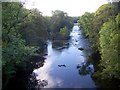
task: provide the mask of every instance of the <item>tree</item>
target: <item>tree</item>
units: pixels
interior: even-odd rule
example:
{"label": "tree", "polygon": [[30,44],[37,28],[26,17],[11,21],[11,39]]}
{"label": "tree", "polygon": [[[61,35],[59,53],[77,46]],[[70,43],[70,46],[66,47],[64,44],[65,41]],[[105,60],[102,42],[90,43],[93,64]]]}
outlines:
{"label": "tree", "polygon": [[100,76],[102,76],[101,79],[110,79],[108,80],[116,79],[120,80],[120,48],[119,46],[120,42],[120,24],[120,20],[119,5],[119,1],[118,3],[106,4],[105,4],[98,8],[98,10],[94,13],[94,17],[93,17],[90,22],[90,15],[89,13],[85,13],[84,15],[80,17],[79,22],[79,23],[86,35],[88,35],[91,40],[93,44],[93,48],[96,52],[100,51],[101,58],[99,66],[100,70],[98,71]]}
{"label": "tree", "polygon": [[94,14],[93,13],[85,12],[84,15],[82,15],[78,21],[79,25],[82,27],[85,34],[85,35],[90,37],[91,39],[92,32],[92,28],[93,26],[92,25],[94,17]]}
{"label": "tree", "polygon": [[93,40],[92,40],[94,44],[93,47],[96,51],[99,49],[99,32],[104,22],[107,22],[110,18],[114,18],[116,14],[116,9],[114,5],[110,4],[105,4],[100,7],[98,9],[95,13],[95,17],[93,21],[93,31],[92,35],[93,39],[92,37]]}
{"label": "tree", "polygon": [[23,39],[25,39],[28,44],[34,46],[40,46],[38,47],[43,48],[46,40],[48,37],[48,33],[45,19],[42,15],[41,12],[36,9],[31,9],[33,10],[30,10],[31,13],[30,17],[32,21],[30,22],[20,31],[23,37]]}
{"label": "tree", "polygon": [[61,28],[59,33],[64,36],[68,36],[69,35],[69,31],[67,27],[66,26],[63,28]]}
{"label": "tree", "polygon": [[37,50],[37,48],[28,46],[26,45],[25,40],[24,41],[21,37],[21,34],[18,32],[22,29],[20,28],[23,28],[26,23],[27,25],[27,21],[29,21],[29,17],[28,19],[30,13],[28,12],[27,11],[27,10],[23,8],[21,3],[15,2],[16,3],[3,2],[2,5],[2,65],[3,69],[2,67],[3,74],[2,72],[3,76],[3,88],[5,87],[8,81],[16,72],[16,66],[20,64],[25,62],[27,60],[33,55],[34,55],[36,50]]}
{"label": "tree", "polygon": [[50,21],[51,21],[50,29],[51,31],[51,35],[53,38],[58,37],[59,37],[59,35],[60,29],[65,27],[65,26],[69,29],[71,29],[73,25],[71,17],[68,16],[67,13],[66,13],[62,11],[56,10],[52,12],[52,16]]}
{"label": "tree", "polygon": [[109,79],[115,78],[120,79],[120,59],[119,55],[120,57],[119,49],[120,51],[119,47],[120,41],[119,43],[120,34],[119,36],[120,30],[119,32],[120,28],[117,26],[119,25],[118,20],[119,22],[118,16],[119,18],[119,13],[116,18],[116,21],[115,21],[112,19],[111,18],[108,22],[104,23],[104,24],[100,32],[100,40],[101,54],[101,58],[102,58],[100,63],[103,68],[102,69],[102,73],[101,73],[103,76],[103,78],[111,78]]}

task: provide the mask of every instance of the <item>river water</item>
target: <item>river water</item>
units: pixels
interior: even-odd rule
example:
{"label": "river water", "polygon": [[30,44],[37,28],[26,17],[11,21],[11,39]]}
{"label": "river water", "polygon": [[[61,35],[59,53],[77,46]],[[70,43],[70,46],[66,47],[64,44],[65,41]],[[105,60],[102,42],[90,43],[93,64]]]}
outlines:
{"label": "river water", "polygon": [[81,30],[76,23],[75,23],[72,30],[70,34],[70,39],[67,43],[65,48],[65,45],[64,48],[59,47],[57,48],[52,48],[54,47],[52,41],[48,41],[47,51],[47,55],[44,57],[46,58],[43,67],[36,69],[32,72],[35,73],[37,80],[39,80],[47,82],[47,84],[43,87],[46,88],[96,88],[96,86],[94,82],[91,77],[91,74],[94,73],[94,67],[92,63],[88,60],[89,55],[90,57],[91,51],[91,47],[90,49],[91,44],[90,44],[88,39],[87,39],[81,34],[82,32]]}

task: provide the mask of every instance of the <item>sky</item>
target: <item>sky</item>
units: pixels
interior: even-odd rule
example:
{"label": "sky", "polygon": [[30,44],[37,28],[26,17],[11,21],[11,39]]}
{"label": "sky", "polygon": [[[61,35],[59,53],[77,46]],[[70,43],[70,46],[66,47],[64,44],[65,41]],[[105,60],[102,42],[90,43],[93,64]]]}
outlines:
{"label": "sky", "polygon": [[52,15],[51,12],[56,10],[60,10],[65,12],[68,13],[69,16],[80,16],[86,12],[94,12],[102,5],[108,2],[106,1],[108,0],[25,0],[26,2],[25,6],[27,9],[36,8],[43,13],[43,15],[47,16],[51,16]]}

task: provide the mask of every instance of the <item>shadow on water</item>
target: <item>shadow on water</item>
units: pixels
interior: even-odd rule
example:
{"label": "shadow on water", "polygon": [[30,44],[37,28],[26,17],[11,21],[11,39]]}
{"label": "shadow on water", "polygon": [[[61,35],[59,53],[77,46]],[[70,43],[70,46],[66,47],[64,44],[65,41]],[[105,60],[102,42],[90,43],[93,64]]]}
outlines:
{"label": "shadow on water", "polygon": [[84,76],[90,74],[88,75],[92,75],[94,72],[93,65],[87,62],[83,62],[85,63],[81,63],[81,65],[78,64],[76,68],[77,68],[80,75]]}
{"label": "shadow on water", "polygon": [[35,89],[39,87],[37,86],[42,87],[43,87],[48,84],[47,83],[47,82],[43,80],[41,81],[42,80],[37,80],[36,78],[36,74],[32,73],[34,69],[36,69],[42,67],[43,67],[45,58],[41,56],[38,55],[34,56],[33,56],[29,59],[31,60],[26,61],[25,63],[21,63],[20,65],[15,68],[17,68],[16,73],[13,78],[10,79],[5,89],[2,90],[19,90],[17,89],[22,90],[37,90]]}

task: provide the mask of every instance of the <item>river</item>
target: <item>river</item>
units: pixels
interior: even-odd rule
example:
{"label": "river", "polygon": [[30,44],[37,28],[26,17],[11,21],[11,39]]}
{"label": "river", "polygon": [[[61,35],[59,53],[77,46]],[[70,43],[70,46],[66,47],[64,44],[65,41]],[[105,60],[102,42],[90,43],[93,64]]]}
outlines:
{"label": "river", "polygon": [[44,51],[45,50],[42,54],[38,54],[30,58],[31,59],[25,62],[28,64],[20,64],[17,68],[17,69],[16,73],[14,77],[10,79],[5,89],[2,90],[17,90],[18,88],[21,90],[40,90],[43,88],[68,88],[91,88],[95,90],[98,88],[115,88],[119,87],[119,81],[114,80],[114,81],[105,80],[100,77],[94,77],[95,73],[99,70],[98,65],[97,55],[94,55],[95,57],[91,58],[91,56],[93,56],[93,52],[91,46],[92,46],[88,39],[83,36],[82,31],[77,24],[78,23],[75,23],[71,31],[70,35],[70,39],[65,41],[63,40],[58,40],[56,41],[52,40],[48,40],[47,43],[47,51],[45,47]]}
{"label": "river", "polygon": [[43,57],[45,57],[46,58],[43,67],[36,69],[32,72],[36,75],[36,79],[39,80],[40,80],[46,83],[44,86],[44,88],[96,88],[96,86],[94,82],[91,77],[91,74],[94,73],[94,67],[92,63],[88,60],[89,55],[90,57],[91,51],[91,45],[88,39],[87,39],[81,34],[82,32],[77,23],[75,23],[72,30],[70,34],[70,39],[66,45],[69,45],[65,47],[52,48],[54,47],[52,43],[52,41],[48,41],[47,46],[47,55]]}

